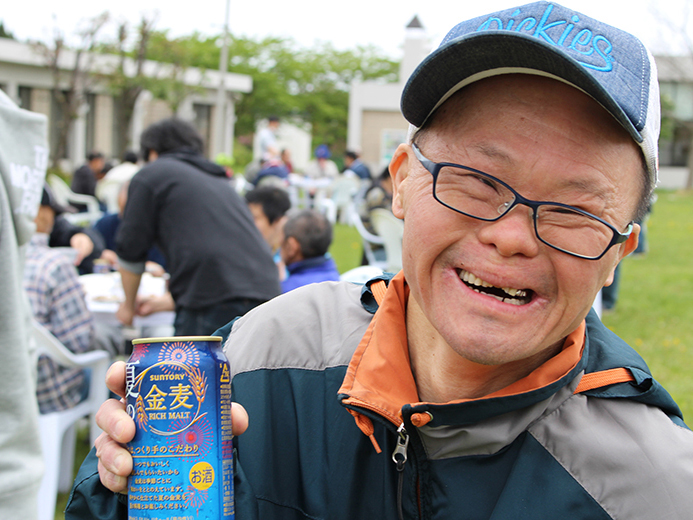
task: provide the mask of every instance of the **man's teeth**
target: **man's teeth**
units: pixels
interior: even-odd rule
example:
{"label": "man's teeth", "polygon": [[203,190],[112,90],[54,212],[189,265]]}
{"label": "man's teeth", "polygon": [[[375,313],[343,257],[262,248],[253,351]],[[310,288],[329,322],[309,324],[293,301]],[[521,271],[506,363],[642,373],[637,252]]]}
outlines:
{"label": "man's teeth", "polygon": [[[495,297],[500,301],[505,301],[508,303],[513,303],[518,302],[520,305],[520,301],[514,298],[527,298],[527,291],[520,289],[505,287],[499,288],[479,278],[473,274],[463,270],[460,271],[460,277],[463,281],[471,286],[500,289],[501,290],[510,296],[510,298],[505,298],[501,296],[489,293],[484,290],[484,293]],[[477,292],[483,292],[475,288],[473,289]]]}

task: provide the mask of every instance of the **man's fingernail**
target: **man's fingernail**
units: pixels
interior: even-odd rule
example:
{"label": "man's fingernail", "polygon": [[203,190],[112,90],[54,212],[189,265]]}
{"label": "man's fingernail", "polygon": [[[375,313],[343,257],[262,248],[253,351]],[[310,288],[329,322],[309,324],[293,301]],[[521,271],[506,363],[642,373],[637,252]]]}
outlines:
{"label": "man's fingernail", "polygon": [[116,440],[120,438],[123,432],[123,430],[124,426],[122,421],[118,421],[115,426],[113,430],[113,435],[115,436]]}
{"label": "man's fingernail", "polygon": [[115,470],[116,472],[120,471],[122,463],[123,458],[123,454],[119,454],[115,456],[114,460],[114,464]]}

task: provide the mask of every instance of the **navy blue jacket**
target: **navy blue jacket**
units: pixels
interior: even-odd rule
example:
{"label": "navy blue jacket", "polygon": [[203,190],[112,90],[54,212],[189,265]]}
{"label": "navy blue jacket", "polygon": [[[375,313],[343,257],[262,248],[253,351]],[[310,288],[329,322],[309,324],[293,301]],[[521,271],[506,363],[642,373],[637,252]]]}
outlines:
{"label": "navy blue jacket", "polygon": [[[251,421],[247,432],[234,439],[236,516],[240,520],[297,519],[432,519],[555,520],[689,518],[693,507],[693,433],[685,427],[675,402],[651,376],[640,356],[603,326],[594,312],[587,316],[585,343],[577,364],[556,381],[531,391],[501,397],[440,404],[411,402],[402,406],[396,417],[368,402],[412,374],[394,370],[390,359],[372,360],[366,369],[373,385],[365,389],[344,384],[364,367],[353,366],[359,352],[367,349],[383,318],[371,315],[379,307],[371,291],[352,284],[327,282],[302,288],[268,302],[218,332],[229,337],[224,346],[230,361],[234,399],[247,409]],[[106,519],[125,518],[124,501],[100,486],[93,453],[80,470],[65,519],[88,518]],[[584,374],[625,367],[634,380],[575,393]],[[392,290],[387,291],[381,306],[392,308]]]}

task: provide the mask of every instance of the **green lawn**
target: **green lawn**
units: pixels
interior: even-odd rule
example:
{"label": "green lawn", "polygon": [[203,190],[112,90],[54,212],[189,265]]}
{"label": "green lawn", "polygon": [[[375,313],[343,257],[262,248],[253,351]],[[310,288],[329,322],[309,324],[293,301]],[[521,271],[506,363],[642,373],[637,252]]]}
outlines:
{"label": "green lawn", "polygon": [[361,239],[355,227],[337,224],[334,227],[333,242],[330,248],[330,253],[334,258],[340,273],[343,273],[351,269],[361,265],[362,251]]}
{"label": "green lawn", "polygon": [[690,372],[693,368],[693,255],[693,193],[666,191],[660,191],[647,226],[649,252],[644,256],[626,258],[623,262],[618,303],[614,312],[602,318],[605,324],[635,348],[647,361],[655,378],[666,387],[680,405],[689,424],[693,423],[693,379]]}

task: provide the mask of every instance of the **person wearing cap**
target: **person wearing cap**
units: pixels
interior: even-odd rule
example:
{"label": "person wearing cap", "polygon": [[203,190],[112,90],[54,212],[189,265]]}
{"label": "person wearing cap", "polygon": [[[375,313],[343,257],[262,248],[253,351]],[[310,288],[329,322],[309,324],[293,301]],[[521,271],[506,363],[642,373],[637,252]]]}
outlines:
{"label": "person wearing cap", "polygon": [[[36,221],[36,230],[27,247],[23,283],[35,319],[44,326],[67,348],[74,353],[82,353],[96,349],[94,320],[86,305],[85,296],[76,268],[69,257],[48,246],[49,236],[56,214],[63,210],[44,186]],[[36,393],[41,414],[72,408],[86,397],[88,390],[88,377],[83,369],[61,366],[47,356],[41,355],[38,361],[38,376]]]}
{"label": "person wearing cap", "polygon": [[304,171],[304,175],[313,179],[322,179],[320,178],[334,179],[339,175],[339,171],[335,163],[330,159],[331,153],[328,146],[324,144],[320,144],[315,151],[315,159],[311,160],[306,166]]}
{"label": "person wearing cap", "polygon": [[[401,110],[412,126],[409,141],[398,147],[389,166],[394,181],[393,212],[404,221],[403,272],[361,286],[345,283],[316,284],[282,295],[221,330],[231,366],[234,425],[236,517],[242,520],[263,518],[398,519],[689,519],[693,510],[693,433],[684,424],[680,410],[635,351],[603,326],[591,306],[600,288],[610,282],[616,263],[637,246],[638,219],[656,182],[659,101],[654,60],[636,37],[557,4],[538,2],[459,23],[413,73],[403,91]],[[124,509],[126,482],[133,461],[122,445],[134,435],[134,423],[121,403],[113,399],[102,406],[99,421],[105,432],[82,468],[66,518],[96,496]],[[124,363],[110,369],[109,386],[124,396]]]}

